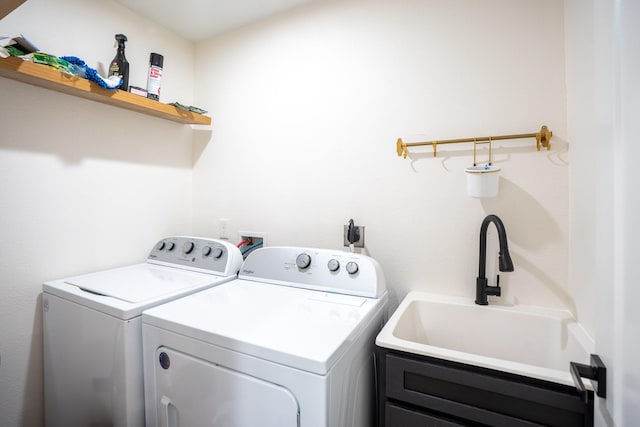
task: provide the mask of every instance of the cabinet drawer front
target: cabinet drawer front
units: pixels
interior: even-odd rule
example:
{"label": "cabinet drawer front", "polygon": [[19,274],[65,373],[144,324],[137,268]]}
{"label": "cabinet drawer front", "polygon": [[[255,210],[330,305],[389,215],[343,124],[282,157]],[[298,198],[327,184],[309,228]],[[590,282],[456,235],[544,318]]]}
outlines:
{"label": "cabinet drawer front", "polygon": [[460,427],[465,425],[427,414],[388,403],[386,406],[386,426],[403,427]]}
{"label": "cabinet drawer front", "polygon": [[416,360],[393,354],[386,354],[386,393],[388,398],[402,401],[438,412],[494,426],[526,426],[543,425],[568,427],[572,426],[581,427],[585,425],[585,407],[573,390],[567,387],[564,393],[562,387],[551,384],[546,389],[543,384],[530,384],[514,379],[493,376],[485,370],[449,362],[438,363],[437,359]]}

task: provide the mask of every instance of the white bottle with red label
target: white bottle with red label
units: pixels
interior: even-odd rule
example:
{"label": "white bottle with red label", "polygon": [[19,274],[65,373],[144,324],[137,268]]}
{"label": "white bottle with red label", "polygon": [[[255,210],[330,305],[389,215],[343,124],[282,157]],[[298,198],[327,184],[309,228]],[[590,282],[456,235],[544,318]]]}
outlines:
{"label": "white bottle with red label", "polygon": [[148,78],[147,85],[147,98],[159,100],[160,95],[163,61],[163,56],[159,54],[155,53],[151,53],[150,58],[150,62]]}

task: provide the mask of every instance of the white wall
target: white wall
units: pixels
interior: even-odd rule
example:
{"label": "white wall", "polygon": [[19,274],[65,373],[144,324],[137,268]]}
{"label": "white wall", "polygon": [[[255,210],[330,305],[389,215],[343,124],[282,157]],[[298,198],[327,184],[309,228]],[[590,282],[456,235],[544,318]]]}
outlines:
{"label": "white wall", "polygon": [[[611,64],[613,60],[611,46],[611,11],[607,5],[596,12],[595,1],[587,2],[570,0],[566,2],[566,41],[568,130],[572,141],[570,177],[570,239],[569,278],[570,290],[590,313],[581,322],[587,329],[593,332],[595,328],[595,307],[588,301],[593,301],[599,283],[606,281],[605,272],[610,270],[613,254],[610,236],[611,230],[597,225],[611,223],[614,214],[611,208],[613,202],[612,183],[613,175],[612,106],[613,84]],[[597,23],[595,18],[601,13],[605,14]]]}
{"label": "white wall", "polygon": [[[0,348],[0,425],[4,427],[19,426],[41,426],[43,417],[42,366],[41,288],[43,281],[144,260],[155,241],[163,236],[191,233],[192,175],[192,132],[190,127],[0,78]],[[130,38],[127,55],[132,67],[131,83],[144,86],[149,52],[153,49],[166,54],[163,92],[167,102],[178,99],[191,103],[193,95],[193,46],[110,2],[77,0],[30,0],[0,22],[0,35],[16,35],[23,33],[43,51],[58,55],[77,55],[96,68],[98,60],[107,63],[115,55],[113,34],[123,32]]]}
{"label": "white wall", "polygon": [[[205,106],[215,119],[212,140],[196,142],[194,177],[194,229],[199,233],[218,233],[219,218],[228,219],[232,238],[237,230],[267,231],[269,245],[299,245],[342,248],[342,226],[351,218],[365,227],[367,252],[381,262],[389,285],[399,300],[410,289],[474,296],[478,264],[478,239],[481,220],[489,213],[498,214],[505,223],[516,271],[500,276],[505,291],[501,301],[570,308],[581,314],[567,288],[568,144],[566,140],[563,3],[556,0],[534,1],[493,0],[385,1],[348,0],[319,2],[197,45],[197,104]],[[495,143],[493,162],[503,168],[499,198],[480,201],[466,196],[464,168],[472,164],[472,145],[438,146],[438,157],[433,159],[430,148],[412,151],[408,160],[395,156],[396,138],[425,140],[536,132],[544,123],[554,132],[552,152],[536,152],[534,139]]]}
{"label": "white wall", "polygon": [[597,352],[607,366],[607,399],[598,399],[596,407],[596,425],[620,426],[637,425],[640,418],[640,373],[636,365],[640,355],[637,330],[640,320],[637,305],[639,295],[637,266],[640,232],[637,221],[640,204],[636,184],[640,178],[636,164],[639,154],[636,140],[639,132],[640,88],[637,78],[640,67],[638,51],[640,7],[635,0],[610,1],[606,0],[566,0],[567,86],[569,134],[572,140],[570,182],[571,192],[569,281],[571,292],[582,301],[593,303],[588,324],[594,332]]}
{"label": "white wall", "polygon": [[[624,0],[616,3],[614,25],[617,80],[617,107],[615,168],[614,172],[616,201],[615,236],[616,246],[615,257],[614,314],[613,330],[616,337],[614,347],[615,362],[614,395],[617,399],[606,404],[609,412],[615,407],[615,418],[620,426],[640,423],[640,370],[637,365],[640,358],[640,342],[637,338],[640,324],[640,312],[637,305],[640,300],[640,274],[637,263],[640,252],[640,193],[636,187],[640,179],[640,173],[637,162],[640,157],[640,148],[636,140],[640,134],[640,83],[637,78],[640,73],[640,57],[639,53],[640,29],[637,24],[640,19],[640,4],[632,0]],[[601,328],[597,336],[607,336],[613,331]],[[612,318],[606,309],[599,312],[601,318]]]}

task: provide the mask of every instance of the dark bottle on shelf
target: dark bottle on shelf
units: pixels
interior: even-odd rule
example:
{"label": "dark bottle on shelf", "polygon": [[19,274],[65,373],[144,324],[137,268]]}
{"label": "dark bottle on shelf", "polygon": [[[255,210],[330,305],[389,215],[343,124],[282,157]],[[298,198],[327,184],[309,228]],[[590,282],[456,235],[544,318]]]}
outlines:
{"label": "dark bottle on shelf", "polygon": [[122,34],[116,34],[115,38],[118,45],[118,49],[116,55],[110,64],[108,76],[119,75],[122,79],[122,84],[120,88],[121,90],[128,91],[129,69],[129,64],[125,56],[125,42],[127,41],[127,37]]}

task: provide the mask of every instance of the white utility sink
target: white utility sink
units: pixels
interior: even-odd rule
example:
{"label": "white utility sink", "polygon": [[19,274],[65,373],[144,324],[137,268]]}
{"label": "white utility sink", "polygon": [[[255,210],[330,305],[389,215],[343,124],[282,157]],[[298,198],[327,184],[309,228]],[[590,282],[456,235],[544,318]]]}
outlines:
{"label": "white utility sink", "polygon": [[495,305],[477,306],[472,299],[410,291],[379,334],[376,340],[378,346],[512,373],[568,385],[574,385],[569,370],[570,362],[588,363],[594,345],[593,341],[575,319],[569,311],[519,305],[509,306]]}

